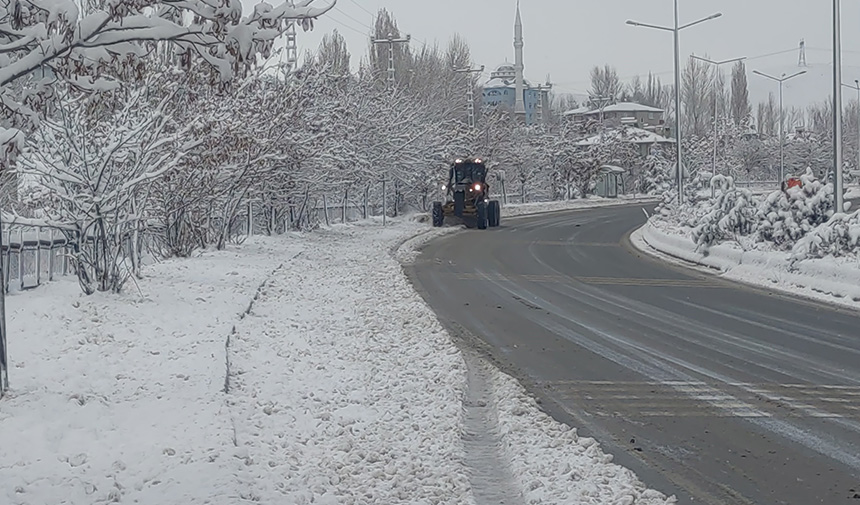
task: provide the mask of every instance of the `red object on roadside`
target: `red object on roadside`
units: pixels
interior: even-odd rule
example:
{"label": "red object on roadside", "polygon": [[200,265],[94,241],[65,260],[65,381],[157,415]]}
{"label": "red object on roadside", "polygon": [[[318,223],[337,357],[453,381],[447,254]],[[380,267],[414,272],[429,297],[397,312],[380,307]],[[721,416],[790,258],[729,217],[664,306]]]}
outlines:
{"label": "red object on roadside", "polygon": [[800,178],[794,177],[790,177],[785,185],[785,190],[795,187],[800,187],[802,186],[802,182]]}

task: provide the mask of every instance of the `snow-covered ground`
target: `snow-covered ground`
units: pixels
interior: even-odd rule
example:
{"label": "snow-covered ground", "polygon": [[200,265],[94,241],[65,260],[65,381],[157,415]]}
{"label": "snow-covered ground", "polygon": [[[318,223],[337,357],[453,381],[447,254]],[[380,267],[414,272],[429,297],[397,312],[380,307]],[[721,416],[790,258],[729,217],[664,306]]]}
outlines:
{"label": "snow-covered ground", "polygon": [[[400,262],[414,257],[413,249],[433,236],[457,231],[433,229],[409,219],[384,228],[375,221],[274,238],[257,238],[223,252],[205,252],[192,259],[168,261],[146,268],[146,278],[124,295],[81,296],[73,279],[64,279],[8,298],[12,393],[0,403],[0,503],[14,505],[123,503],[240,504],[475,503],[463,435],[467,369],[463,356],[402,272]],[[508,461],[522,503],[616,504],[675,502],[641,484],[631,472],[612,463],[595,442],[548,418],[513,379],[489,368],[490,397],[498,418],[498,448]]]}
{"label": "snow-covered ground", "polygon": [[698,248],[691,238],[691,230],[659,220],[652,220],[631,236],[633,244],[646,253],[659,255],[664,259],[698,265],[720,272],[725,278],[770,289],[775,289],[789,294],[800,295],[831,303],[858,308],[860,304],[860,266],[857,256],[815,258],[792,262],[792,253],[767,248],[760,243],[756,249],[749,244],[729,242],[712,246],[706,249]]}

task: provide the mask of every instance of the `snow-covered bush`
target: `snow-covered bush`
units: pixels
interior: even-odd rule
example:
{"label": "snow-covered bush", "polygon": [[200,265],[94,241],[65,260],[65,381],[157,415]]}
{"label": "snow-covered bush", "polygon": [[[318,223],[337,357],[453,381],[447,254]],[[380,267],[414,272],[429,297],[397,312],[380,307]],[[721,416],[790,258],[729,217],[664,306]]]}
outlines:
{"label": "snow-covered bush", "polygon": [[786,191],[776,191],[770,194],[760,206],[758,214],[759,223],[758,232],[761,239],[783,248],[790,249],[799,240],[816,227],[828,221],[834,213],[834,192],[832,184],[824,184],[814,176],[812,169],[807,169],[807,173],[800,177],[802,183],[800,187],[790,188]]}
{"label": "snow-covered bush", "polygon": [[792,259],[796,261],[811,258],[821,258],[827,256],[845,256],[860,253],[860,211],[849,214],[836,214],[828,221],[818,226],[797,242],[792,251]]}
{"label": "snow-covered bush", "polygon": [[93,115],[90,108],[95,97],[66,97],[59,103],[57,118],[45,120],[30,139],[28,148],[20,157],[20,174],[36,184],[34,194],[42,218],[34,222],[18,218],[19,223],[53,227],[62,231],[72,246],[75,270],[85,294],[97,291],[119,291],[127,278],[137,273],[141,254],[141,235],[152,216],[152,191],[155,182],[177,167],[188,149],[183,140],[187,132],[177,126],[166,111],[166,100],[153,106],[147,102],[144,89],[128,94],[123,107]]}
{"label": "snow-covered bush", "polygon": [[645,158],[638,180],[639,192],[649,195],[662,195],[671,190],[674,182],[671,173],[673,166],[672,162],[659,152],[654,152]]}
{"label": "snow-covered bush", "polygon": [[698,246],[709,246],[724,241],[733,239],[740,235],[750,235],[755,229],[756,206],[751,191],[735,188],[733,178],[719,175],[711,180],[711,184],[719,189],[716,198],[702,205],[703,210],[692,224],[693,230],[693,239]]}

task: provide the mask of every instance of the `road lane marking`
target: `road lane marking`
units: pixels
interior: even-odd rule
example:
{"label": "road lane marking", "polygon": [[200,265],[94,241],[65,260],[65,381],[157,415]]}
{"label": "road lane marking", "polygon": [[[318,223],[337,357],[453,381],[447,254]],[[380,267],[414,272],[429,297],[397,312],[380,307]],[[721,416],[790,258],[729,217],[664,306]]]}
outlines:
{"label": "road lane marking", "polygon": [[525,274],[515,274],[511,275],[491,274],[453,273],[458,280],[472,281],[476,280],[500,282],[520,282],[524,281],[540,283],[560,283],[565,284],[576,282],[593,285],[616,286],[661,287],[696,288],[725,289],[725,285],[704,279],[660,279],[638,278],[601,277]]}
{"label": "road lane marking", "polygon": [[617,242],[613,243],[584,242],[566,241],[548,241],[541,240],[537,241],[525,241],[513,242],[532,245],[553,246],[572,246],[581,247],[604,248],[614,248],[621,247],[621,244]]}
{"label": "road lane marking", "polygon": [[839,385],[782,384],[776,383],[761,384],[738,382],[723,384],[742,391],[723,392],[719,390],[720,385],[697,381],[616,381],[563,380],[539,382],[548,392],[568,401],[575,401],[581,407],[598,415],[623,415],[653,417],[771,418],[777,416],[789,418],[855,420],[860,419],[860,398],[855,394],[860,387]]}

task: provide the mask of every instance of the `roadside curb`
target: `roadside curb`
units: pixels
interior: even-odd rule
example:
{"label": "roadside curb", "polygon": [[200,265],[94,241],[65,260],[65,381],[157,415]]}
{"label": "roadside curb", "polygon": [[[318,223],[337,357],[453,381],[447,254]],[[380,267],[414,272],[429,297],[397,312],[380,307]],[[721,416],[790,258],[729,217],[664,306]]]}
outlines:
{"label": "roadside curb", "polygon": [[790,253],[754,251],[746,251],[727,244],[712,246],[704,252],[698,251],[695,244],[687,237],[662,231],[649,222],[631,234],[631,243],[641,251],[664,260],[668,257],[672,259],[718,271],[729,279],[794,295],[802,294],[818,300],[854,308],[860,308],[860,269],[848,262],[838,263],[812,259],[791,263]]}

